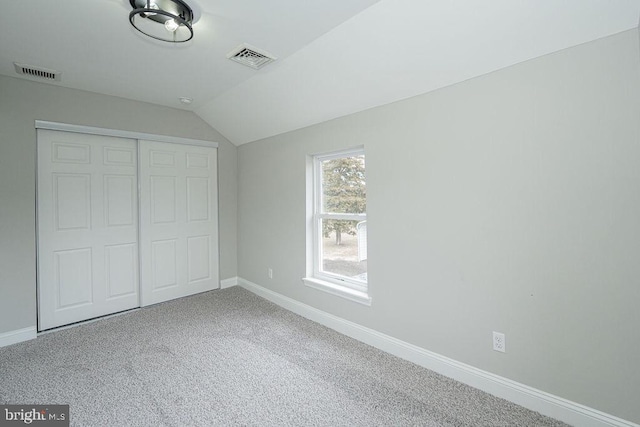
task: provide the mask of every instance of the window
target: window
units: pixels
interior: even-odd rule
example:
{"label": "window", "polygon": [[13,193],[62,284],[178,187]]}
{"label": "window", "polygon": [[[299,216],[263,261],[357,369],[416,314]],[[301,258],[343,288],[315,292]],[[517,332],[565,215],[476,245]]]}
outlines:
{"label": "window", "polygon": [[311,157],[308,191],[309,228],[308,232],[307,273],[304,284],[366,304],[370,304],[367,281],[367,231],[365,157],[364,149],[359,148]]}

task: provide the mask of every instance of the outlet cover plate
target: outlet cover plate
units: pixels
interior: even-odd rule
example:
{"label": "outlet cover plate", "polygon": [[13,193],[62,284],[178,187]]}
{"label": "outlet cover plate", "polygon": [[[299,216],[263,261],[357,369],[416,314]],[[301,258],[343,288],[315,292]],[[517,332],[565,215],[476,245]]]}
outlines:
{"label": "outlet cover plate", "polygon": [[500,352],[505,352],[506,350],[505,334],[498,332],[493,331],[493,350]]}

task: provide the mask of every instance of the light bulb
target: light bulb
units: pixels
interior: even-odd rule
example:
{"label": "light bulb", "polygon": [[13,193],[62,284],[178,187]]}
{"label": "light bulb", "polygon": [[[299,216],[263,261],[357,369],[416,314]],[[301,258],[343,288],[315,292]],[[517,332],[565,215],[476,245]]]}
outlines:
{"label": "light bulb", "polygon": [[168,19],[164,24],[165,28],[170,32],[174,32],[178,29],[179,25],[174,19]]}

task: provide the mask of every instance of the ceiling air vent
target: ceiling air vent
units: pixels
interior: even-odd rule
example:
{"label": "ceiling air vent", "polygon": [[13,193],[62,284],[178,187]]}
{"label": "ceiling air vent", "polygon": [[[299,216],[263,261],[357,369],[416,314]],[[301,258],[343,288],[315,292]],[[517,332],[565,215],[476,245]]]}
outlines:
{"label": "ceiling air vent", "polygon": [[270,63],[276,60],[277,58],[271,54],[263,50],[258,49],[245,43],[244,43],[227,54],[227,58],[257,70]]}
{"label": "ceiling air vent", "polygon": [[55,81],[59,81],[61,73],[55,70],[48,69],[24,64],[14,63],[15,69],[17,73],[23,75],[44,80]]}

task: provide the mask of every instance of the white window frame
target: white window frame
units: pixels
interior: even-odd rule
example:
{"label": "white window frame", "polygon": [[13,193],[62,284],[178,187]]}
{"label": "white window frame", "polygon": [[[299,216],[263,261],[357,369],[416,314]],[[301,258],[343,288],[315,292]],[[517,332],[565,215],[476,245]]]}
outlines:
{"label": "white window frame", "polygon": [[369,293],[368,281],[358,280],[321,270],[323,245],[322,220],[354,220],[359,222],[367,220],[367,213],[337,213],[323,212],[322,169],[322,162],[339,158],[365,155],[364,147],[361,146],[345,150],[335,151],[328,153],[309,156],[308,166],[307,185],[308,228],[307,237],[307,277],[303,278],[303,282],[308,286],[366,305],[371,305],[371,300]]}

